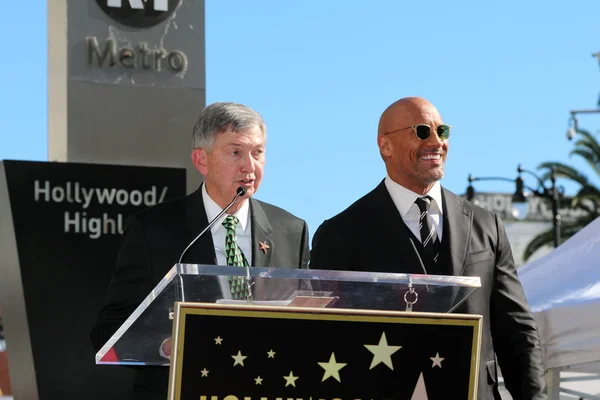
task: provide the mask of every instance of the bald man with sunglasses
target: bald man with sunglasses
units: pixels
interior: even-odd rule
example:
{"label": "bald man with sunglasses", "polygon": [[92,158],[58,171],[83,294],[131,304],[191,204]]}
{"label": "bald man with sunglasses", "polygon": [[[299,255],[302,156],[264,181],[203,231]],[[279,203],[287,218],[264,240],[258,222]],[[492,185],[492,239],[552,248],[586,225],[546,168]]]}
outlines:
{"label": "bald man with sunglasses", "polygon": [[[451,128],[432,104],[423,98],[411,97],[398,100],[384,111],[379,122],[377,143],[388,174],[378,186],[339,214],[325,221],[315,232],[311,254],[310,268],[319,269],[464,276],[480,276],[482,286],[453,312],[483,315],[478,392],[478,400],[500,399],[496,359],[501,367],[506,387],[514,399],[540,400],[547,399],[545,378],[539,334],[518,277],[508,239],[501,219],[496,215],[471,203],[441,187]],[[380,296],[395,296],[392,292]]]}

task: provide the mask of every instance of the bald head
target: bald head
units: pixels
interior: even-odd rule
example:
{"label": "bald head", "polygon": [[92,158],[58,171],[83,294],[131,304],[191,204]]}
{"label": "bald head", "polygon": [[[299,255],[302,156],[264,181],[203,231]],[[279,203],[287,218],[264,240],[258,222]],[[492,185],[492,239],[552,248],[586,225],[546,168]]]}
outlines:
{"label": "bald head", "polygon": [[[428,192],[444,175],[444,165],[448,149],[448,142],[447,137],[439,136],[436,128],[444,124],[438,110],[427,100],[417,97],[408,97],[396,101],[385,110],[380,117],[377,140],[380,152],[390,178],[397,183],[414,192],[424,194]],[[417,136],[416,125],[427,125],[433,134],[423,138]]]}
{"label": "bald head", "polygon": [[430,120],[441,120],[441,116],[435,106],[424,98],[416,97],[407,97],[396,101],[388,107],[382,114],[379,121],[378,133],[383,134]]}

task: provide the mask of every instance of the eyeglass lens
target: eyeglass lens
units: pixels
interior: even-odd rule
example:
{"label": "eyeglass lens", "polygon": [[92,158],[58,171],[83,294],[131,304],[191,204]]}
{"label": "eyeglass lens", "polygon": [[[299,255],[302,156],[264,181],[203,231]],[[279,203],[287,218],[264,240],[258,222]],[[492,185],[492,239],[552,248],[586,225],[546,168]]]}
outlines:
{"label": "eyeglass lens", "polygon": [[[415,128],[417,137],[422,140],[425,140],[429,138],[431,131],[430,126],[426,125],[417,125]],[[439,125],[436,130],[438,137],[443,140],[448,139],[450,132],[450,127],[447,125]]]}

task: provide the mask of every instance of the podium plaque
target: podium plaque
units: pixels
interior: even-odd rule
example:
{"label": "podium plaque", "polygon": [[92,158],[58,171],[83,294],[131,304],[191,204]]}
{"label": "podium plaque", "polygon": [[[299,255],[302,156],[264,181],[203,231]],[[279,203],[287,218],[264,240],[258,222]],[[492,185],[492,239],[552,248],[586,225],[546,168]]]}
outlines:
{"label": "podium plaque", "polygon": [[222,305],[195,303],[176,303],[174,330],[174,352],[170,370],[169,400],[322,399],[476,399],[481,321],[481,316],[451,314],[335,309]]}

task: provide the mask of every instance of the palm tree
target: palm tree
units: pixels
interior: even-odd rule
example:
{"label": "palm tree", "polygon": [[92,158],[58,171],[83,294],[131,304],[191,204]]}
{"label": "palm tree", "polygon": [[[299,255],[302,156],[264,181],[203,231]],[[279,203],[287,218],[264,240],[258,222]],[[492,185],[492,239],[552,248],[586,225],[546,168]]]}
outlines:
{"label": "palm tree", "polygon": [[[544,162],[538,166],[538,170],[547,170],[540,178],[544,181],[550,178],[551,169],[555,168],[556,177],[561,177],[579,184],[579,190],[570,203],[569,207],[582,210],[586,213],[571,222],[561,224],[560,230],[561,240],[568,239],[600,215],[600,189],[589,180],[587,176],[570,166],[559,162]],[[578,156],[586,162],[600,179],[600,144],[593,135],[583,129],[576,132],[580,137],[570,154]],[[553,242],[552,228],[535,236],[527,245],[523,255],[525,261],[536,251],[540,248]]]}

